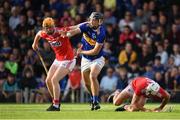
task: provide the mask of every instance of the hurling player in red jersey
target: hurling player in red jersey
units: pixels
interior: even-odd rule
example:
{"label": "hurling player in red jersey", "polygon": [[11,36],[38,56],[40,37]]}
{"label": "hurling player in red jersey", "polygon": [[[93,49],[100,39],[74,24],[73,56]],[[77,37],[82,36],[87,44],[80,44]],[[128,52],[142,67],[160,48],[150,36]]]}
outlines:
{"label": "hurling player in red jersey", "polygon": [[50,94],[53,100],[52,105],[46,110],[49,111],[60,111],[60,90],[59,81],[62,79],[74,68],[76,61],[74,58],[74,53],[70,43],[70,41],[68,37],[62,37],[62,34],[61,36],[60,31],[64,31],[68,29],[69,28],[59,28],[55,27],[54,21],[53,19],[48,17],[43,20],[43,24],[42,25],[43,29],[39,31],[36,35],[34,39],[34,44],[33,42],[32,47],[34,50],[38,50],[38,42],[40,39],[41,38],[46,39],[49,43],[54,51],[56,56],[56,58],[52,64],[47,75],[46,82],[47,87]]}
{"label": "hurling player in red jersey", "polygon": [[[152,80],[146,77],[138,77],[134,79],[124,90],[120,91],[117,90],[116,92],[112,94],[113,98],[113,103],[117,106],[121,105],[124,101],[130,98],[132,99],[130,105],[125,105],[116,109],[116,111],[123,111],[125,110],[130,112],[137,111],[149,111],[160,112],[168,102],[170,98],[170,94],[165,90],[159,86],[159,84]],[[148,98],[152,98],[157,100],[158,99],[162,101],[159,107],[156,108],[152,110],[144,108],[145,103]]]}

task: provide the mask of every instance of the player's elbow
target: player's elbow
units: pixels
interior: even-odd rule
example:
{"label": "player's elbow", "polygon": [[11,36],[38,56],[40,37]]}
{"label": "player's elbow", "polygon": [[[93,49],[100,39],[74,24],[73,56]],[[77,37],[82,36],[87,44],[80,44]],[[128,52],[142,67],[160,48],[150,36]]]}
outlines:
{"label": "player's elbow", "polygon": [[165,98],[168,102],[169,101],[171,97],[171,96],[168,92]]}
{"label": "player's elbow", "polygon": [[93,51],[93,55],[98,55],[100,51],[101,50],[94,49]]}
{"label": "player's elbow", "polygon": [[98,52],[94,52],[93,55],[98,55]]}

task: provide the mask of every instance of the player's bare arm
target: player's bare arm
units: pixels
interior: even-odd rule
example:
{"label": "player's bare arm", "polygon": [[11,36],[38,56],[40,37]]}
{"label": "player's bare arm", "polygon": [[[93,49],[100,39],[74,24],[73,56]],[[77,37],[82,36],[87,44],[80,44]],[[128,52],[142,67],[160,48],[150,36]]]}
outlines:
{"label": "player's bare arm", "polygon": [[32,45],[33,50],[37,50],[38,48],[38,42],[40,39],[41,38],[39,34],[40,30],[36,35],[34,39],[34,41]]}
{"label": "player's bare arm", "polygon": [[69,37],[69,38],[77,34],[80,34],[81,32],[80,28],[78,27],[81,25],[85,23],[88,23],[86,22],[82,22],[84,23],[80,23],[80,24],[68,27],[70,29],[67,31],[59,30],[59,33],[64,37]]}
{"label": "player's bare arm", "polygon": [[66,37],[70,37],[69,38],[73,36],[81,33],[81,31],[79,27],[83,24],[87,23],[89,22],[84,22],[77,25],[71,26],[68,28],[71,30],[67,31],[59,31],[61,35],[62,33],[62,36]]}
{"label": "player's bare arm", "polygon": [[99,53],[103,46],[103,44],[97,43],[96,43],[94,48],[90,50],[86,51],[82,50],[81,46],[77,51],[77,54],[90,55],[97,55]]}
{"label": "player's bare arm", "polygon": [[159,107],[155,108],[154,111],[156,112],[160,112],[165,106],[169,101],[170,99],[170,94],[169,93],[165,91],[166,95],[164,97],[163,95],[162,101]]}
{"label": "player's bare arm", "polygon": [[77,27],[76,29],[72,29],[72,30],[66,32],[65,36],[67,37],[71,37],[75,35],[82,33],[81,32],[80,28]]}
{"label": "player's bare arm", "polygon": [[87,23],[89,22],[84,22],[77,25],[71,26],[69,28],[70,30],[74,30],[78,28],[83,24]]}

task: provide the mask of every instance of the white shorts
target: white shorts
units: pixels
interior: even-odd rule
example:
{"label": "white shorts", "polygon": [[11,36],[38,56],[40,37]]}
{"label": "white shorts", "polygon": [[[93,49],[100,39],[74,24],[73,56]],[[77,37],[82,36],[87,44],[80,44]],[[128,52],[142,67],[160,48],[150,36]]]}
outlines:
{"label": "white shorts", "polygon": [[105,63],[105,61],[104,57],[101,57],[91,61],[92,60],[85,59],[87,58],[82,57],[81,64],[81,71],[84,71],[91,68],[93,66],[99,66],[100,68],[101,69],[102,69]]}
{"label": "white shorts", "polygon": [[132,86],[131,82],[124,90],[121,91],[124,92],[128,93],[129,96],[133,97],[134,91],[132,87]]}
{"label": "white shorts", "polygon": [[[134,90],[132,87],[132,86],[131,82],[122,92],[123,92],[127,93],[130,98],[133,98]],[[145,100],[144,98],[142,102],[142,98],[139,102],[141,102],[141,105],[143,105],[143,107],[146,102],[148,98],[145,98]]]}
{"label": "white shorts", "polygon": [[59,67],[63,67],[69,69],[69,71],[72,71],[76,64],[76,59],[70,60],[59,61],[56,59],[55,59],[52,65],[58,66]]}

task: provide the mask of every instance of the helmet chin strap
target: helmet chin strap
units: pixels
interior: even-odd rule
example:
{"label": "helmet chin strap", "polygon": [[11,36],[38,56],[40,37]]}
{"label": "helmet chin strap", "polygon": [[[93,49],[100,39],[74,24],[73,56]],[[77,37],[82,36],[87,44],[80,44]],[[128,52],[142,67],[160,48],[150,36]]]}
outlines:
{"label": "helmet chin strap", "polygon": [[93,26],[91,27],[93,30],[97,30],[99,26]]}
{"label": "helmet chin strap", "polygon": [[93,26],[91,22],[89,22],[90,26],[93,30],[97,30],[98,29],[100,25],[97,26]]}

